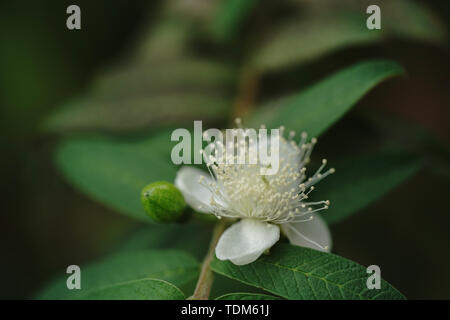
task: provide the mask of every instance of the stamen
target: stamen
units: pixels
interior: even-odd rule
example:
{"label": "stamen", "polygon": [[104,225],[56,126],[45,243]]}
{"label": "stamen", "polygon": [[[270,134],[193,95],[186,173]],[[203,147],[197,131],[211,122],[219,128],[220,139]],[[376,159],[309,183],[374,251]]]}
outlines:
{"label": "stamen", "polygon": [[[299,145],[294,142],[295,132],[290,131],[287,139],[280,135],[280,156],[279,171],[274,175],[260,175],[261,169],[269,170],[266,164],[262,164],[259,159],[254,164],[238,163],[239,158],[242,154],[246,159],[250,159],[250,150],[249,145],[258,143],[249,137],[248,143],[242,131],[237,130],[237,141],[216,142],[208,156],[202,152],[212,183],[208,183],[202,175],[198,182],[212,193],[210,201],[211,211],[219,218],[224,217],[233,219],[240,218],[249,218],[279,224],[290,222],[308,222],[314,218],[312,213],[322,210],[327,209],[330,203],[326,200],[311,202],[304,202],[315,188],[313,185],[328,175],[334,172],[334,168],[322,173],[327,162],[324,158],[320,167],[311,177],[307,179],[305,165],[309,160],[313,148],[318,139],[314,138],[308,143],[306,132],[301,132]],[[242,128],[242,120],[238,117],[235,121],[238,128]],[[280,129],[282,135],[285,129],[282,125]],[[260,128],[266,128],[263,124]],[[225,146],[229,146],[228,150]]]}

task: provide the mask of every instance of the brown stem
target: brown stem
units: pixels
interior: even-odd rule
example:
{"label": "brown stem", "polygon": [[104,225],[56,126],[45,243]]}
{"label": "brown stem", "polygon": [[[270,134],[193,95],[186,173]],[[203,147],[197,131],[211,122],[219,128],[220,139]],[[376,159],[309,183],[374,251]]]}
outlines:
{"label": "brown stem", "polygon": [[242,73],[241,80],[239,85],[239,89],[238,96],[235,103],[234,108],[234,117],[242,117],[248,114],[252,109],[257,95],[259,78],[257,74],[253,70],[249,69],[245,69]]}
{"label": "brown stem", "polygon": [[226,221],[220,220],[216,225],[214,229],[209,248],[206,256],[202,264],[201,270],[194,293],[188,300],[208,300],[210,292],[213,282],[213,274],[209,266],[214,256],[215,248],[220,237],[224,230],[226,226]]}

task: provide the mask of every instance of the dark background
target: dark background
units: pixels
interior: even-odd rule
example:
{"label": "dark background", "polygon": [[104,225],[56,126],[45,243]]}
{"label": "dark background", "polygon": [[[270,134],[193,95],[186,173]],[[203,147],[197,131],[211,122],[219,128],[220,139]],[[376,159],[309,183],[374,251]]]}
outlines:
{"label": "dark background", "polygon": [[[39,130],[39,124],[48,112],[57,108],[69,98],[85,90],[96,73],[126,56],[137,40],[137,36],[143,25],[148,24],[159,5],[159,1],[96,1],[3,1],[0,6],[0,123],[1,127],[0,190],[0,299],[29,298],[54,274],[63,270],[70,264],[82,264],[112,248],[135,226],[133,222],[85,196],[65,182],[52,163],[52,148],[59,137],[42,134]],[[379,201],[348,220],[332,227],[336,252],[365,265],[380,264],[383,276],[409,298],[450,298],[450,218],[448,204],[450,189],[449,177],[438,171],[423,171]],[[450,76],[450,63],[448,48],[397,41],[392,41],[371,47],[346,49],[320,59],[309,66],[312,76],[307,82],[312,82],[352,62],[371,57],[393,58],[408,70],[408,78],[388,82],[365,97],[349,116],[363,108],[381,109],[389,115],[405,119],[429,131],[446,147],[450,147]],[[78,4],[82,10],[82,31],[69,31],[66,27],[66,7],[71,4]],[[434,0],[425,2],[444,22],[450,21],[450,2]],[[272,87],[270,76],[263,80],[262,96]],[[336,130],[350,124],[344,120],[325,135],[324,140]]]}

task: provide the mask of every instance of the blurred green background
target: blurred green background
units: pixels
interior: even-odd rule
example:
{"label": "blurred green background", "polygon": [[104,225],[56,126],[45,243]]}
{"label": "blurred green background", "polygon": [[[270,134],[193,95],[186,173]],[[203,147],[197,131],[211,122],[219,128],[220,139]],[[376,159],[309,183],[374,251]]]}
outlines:
{"label": "blurred green background", "polygon": [[[413,143],[407,132],[426,130],[443,150],[450,148],[450,65],[448,41],[450,3],[444,0],[420,1],[432,14],[444,36],[434,33],[421,17],[397,11],[397,20],[402,22],[393,37],[374,39],[372,34],[359,34],[360,28],[365,29],[364,5],[356,5],[351,1],[336,9],[330,0],[313,6],[307,1],[284,1],[284,8],[269,1],[250,2],[244,12],[227,15],[215,14],[216,7],[200,0],[173,1],[175,9],[167,9],[163,1],[98,1],[3,1],[0,7],[0,69],[1,143],[0,290],[0,298],[30,298],[54,273],[60,273],[70,264],[82,264],[111,250],[136,228],[136,223],[82,194],[66,182],[53,164],[53,149],[61,135],[95,129],[120,134],[141,131],[169,118],[168,124],[188,123],[212,103],[220,110],[232,110],[234,98],[240,94],[239,83],[245,76],[242,66],[248,51],[262,52],[253,61],[265,71],[258,74],[259,90],[251,99],[261,102],[294,90],[299,90],[336,71],[355,62],[370,58],[388,58],[399,62],[407,71],[406,77],[388,81],[368,94],[344,119],[335,125],[322,137],[319,153],[337,153],[339,148],[352,151],[364,149],[362,136],[370,139],[374,127],[408,145]],[[438,160],[383,198],[347,220],[332,227],[336,253],[365,265],[380,264],[383,277],[410,298],[450,298],[450,251],[450,218],[446,200],[450,190],[448,155],[442,150],[444,160]],[[143,55],[150,67],[147,72],[164,82],[164,74],[187,68],[185,79],[171,87],[170,95],[181,96],[170,101],[177,107],[192,110],[173,119],[162,110],[151,109],[146,113],[146,104],[133,106],[135,116],[127,114],[127,102],[116,108],[120,119],[95,117],[80,123],[77,113],[59,117],[57,111],[76,101],[90,95],[94,86],[102,96],[102,82],[98,75],[142,60]],[[289,51],[254,50],[261,42],[276,43],[271,25],[283,26],[286,21],[287,31],[277,38],[287,37],[287,49],[299,42],[304,48],[302,55],[289,58]],[[82,12],[82,31],[69,31],[66,27],[66,7],[78,3]],[[184,63],[184,55],[213,58],[225,66],[207,68],[202,72]],[[336,17],[353,11],[360,12],[363,19],[343,26]],[[184,94],[199,90],[203,77],[208,84],[209,97],[206,101]],[[225,125],[233,113],[218,116],[214,110],[205,116],[210,124]],[[310,24],[289,27],[289,21],[304,21],[295,16],[289,6],[298,6]],[[169,32],[164,32],[162,13],[169,11]],[[126,94],[128,89],[119,87],[116,95]],[[335,147],[336,135],[341,137],[342,146]],[[182,44],[184,37],[190,37],[188,48]],[[384,23],[383,1],[371,1],[380,4]],[[145,81],[141,81],[142,88],[132,88],[146,91]],[[153,55],[166,61],[155,63]],[[210,75],[211,70],[217,71],[217,79]]]}

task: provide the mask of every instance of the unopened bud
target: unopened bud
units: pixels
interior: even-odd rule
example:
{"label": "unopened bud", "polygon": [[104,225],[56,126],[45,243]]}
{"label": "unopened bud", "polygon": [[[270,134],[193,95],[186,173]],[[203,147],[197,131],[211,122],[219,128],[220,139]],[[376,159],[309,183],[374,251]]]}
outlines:
{"label": "unopened bud", "polygon": [[155,221],[158,222],[173,222],[179,219],[182,215],[186,207],[186,204],[182,194],[173,184],[163,181],[152,183],[143,188],[141,194],[141,201],[147,215]]}

